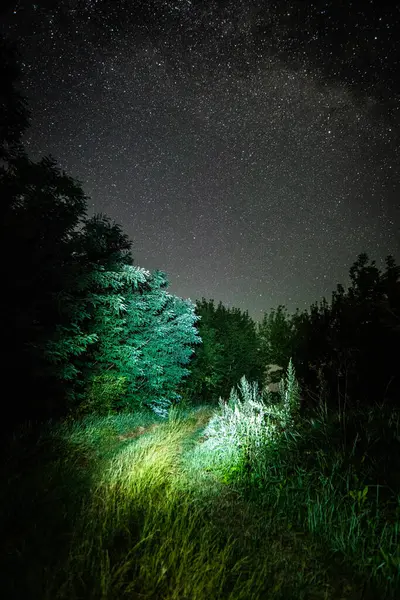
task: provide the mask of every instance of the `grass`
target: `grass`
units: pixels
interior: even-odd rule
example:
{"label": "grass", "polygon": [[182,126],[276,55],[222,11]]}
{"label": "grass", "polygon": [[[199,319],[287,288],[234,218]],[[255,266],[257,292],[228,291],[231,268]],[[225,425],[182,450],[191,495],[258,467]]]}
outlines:
{"label": "grass", "polygon": [[[265,438],[263,446],[243,444],[243,440],[257,432],[263,420],[255,421],[236,438],[231,426],[234,412],[201,407],[195,410],[172,410],[168,420],[161,420],[150,412],[106,417],[92,417],[44,429],[37,441],[29,428],[12,441],[5,456],[0,503],[2,526],[2,596],[6,598],[78,599],[253,600],[270,599],[338,599],[395,598],[400,596],[399,514],[395,484],[390,478],[394,465],[382,465],[383,450],[373,452],[381,438],[372,414],[358,415],[357,426],[347,426],[345,443],[337,420],[297,421],[290,436],[283,431],[272,445]],[[394,417],[389,428],[395,441],[399,424]],[[373,488],[377,468],[386,479]],[[244,400],[237,410],[252,412]],[[253,409],[259,414],[253,388]]]}
{"label": "grass", "polygon": [[[400,430],[400,413],[377,406],[347,414],[344,422],[343,415],[327,414],[312,419],[300,418],[296,411],[285,415],[284,400],[289,396],[283,392],[283,402],[271,405],[255,390],[240,384],[241,398],[233,394],[234,405],[221,404],[220,412],[213,417],[209,428],[211,448],[219,450],[213,458],[213,466],[221,473],[223,480],[239,489],[244,496],[259,504],[261,510],[272,508],[275,522],[311,534],[314,540],[320,540],[333,555],[339,558],[364,580],[364,587],[376,597],[398,598],[400,589],[400,484],[399,470]],[[272,433],[266,437],[261,429]]]}

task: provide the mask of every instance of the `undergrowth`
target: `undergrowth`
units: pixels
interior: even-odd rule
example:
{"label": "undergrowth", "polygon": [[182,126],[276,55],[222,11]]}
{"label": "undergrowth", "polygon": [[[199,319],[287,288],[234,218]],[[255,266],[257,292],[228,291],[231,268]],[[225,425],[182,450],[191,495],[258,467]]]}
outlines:
{"label": "undergrowth", "polygon": [[333,414],[300,416],[298,390],[291,365],[280,390],[280,402],[259,392],[257,386],[243,379],[226,404],[222,400],[217,410],[205,406],[194,410],[171,407],[168,419],[162,419],[150,412],[85,418],[46,427],[36,439],[28,427],[12,440],[5,455],[0,501],[2,525],[2,595],[7,598],[80,599],[198,599],[260,600],[266,598],[360,599],[397,598],[400,590],[398,453],[393,452],[399,439],[399,418],[377,409],[347,415],[346,425]]}
{"label": "undergrowth", "polygon": [[300,417],[296,400],[298,388],[291,387],[292,373],[281,386],[279,403],[274,403],[257,390],[257,386],[242,380],[237,391],[233,390],[228,403],[220,402],[219,411],[214,415],[205,431],[206,440],[201,449],[203,463],[218,475],[221,481],[234,487],[260,505],[260,510],[273,510],[275,520],[289,528],[309,533],[327,546],[331,552],[349,565],[364,578],[366,588],[385,595],[379,597],[397,597],[400,589],[400,492],[399,461],[400,439],[399,414],[380,407],[346,414],[346,422],[336,414],[321,413],[310,418]]}

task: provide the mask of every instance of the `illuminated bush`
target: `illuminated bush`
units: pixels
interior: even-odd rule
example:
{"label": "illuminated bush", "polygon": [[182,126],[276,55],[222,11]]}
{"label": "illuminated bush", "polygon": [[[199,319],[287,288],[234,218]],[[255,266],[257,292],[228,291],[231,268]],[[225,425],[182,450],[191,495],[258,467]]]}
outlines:
{"label": "illuminated bush", "polygon": [[280,387],[280,399],[278,403],[274,402],[271,395],[259,391],[257,383],[249,383],[244,376],[235,390],[233,387],[228,402],[219,399],[219,409],[210,421],[204,433],[206,440],[204,449],[210,451],[210,459],[212,466],[225,472],[234,472],[252,469],[258,458],[269,448],[273,448],[286,437],[295,435],[294,428],[299,411],[299,386],[296,380],[293,366],[290,360],[286,377]]}

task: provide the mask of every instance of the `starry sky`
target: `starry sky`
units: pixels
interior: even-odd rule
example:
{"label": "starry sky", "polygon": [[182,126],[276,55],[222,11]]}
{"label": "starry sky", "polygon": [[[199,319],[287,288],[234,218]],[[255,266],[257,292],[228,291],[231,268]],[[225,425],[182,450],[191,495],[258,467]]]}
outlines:
{"label": "starry sky", "polygon": [[67,173],[79,179],[89,197],[89,214],[103,212],[121,224],[133,242],[134,264],[168,272],[172,293],[193,299],[204,297],[246,310],[257,320],[269,309],[283,303],[292,311],[330,294],[338,282],[348,284],[348,269],[363,250],[379,264],[388,253],[400,258],[399,150],[400,146],[400,8],[389,2],[250,0],[75,0],[26,2],[8,2],[1,15],[1,30],[18,45],[23,71],[21,86],[32,110],[32,125],[24,141],[32,159],[51,153]]}

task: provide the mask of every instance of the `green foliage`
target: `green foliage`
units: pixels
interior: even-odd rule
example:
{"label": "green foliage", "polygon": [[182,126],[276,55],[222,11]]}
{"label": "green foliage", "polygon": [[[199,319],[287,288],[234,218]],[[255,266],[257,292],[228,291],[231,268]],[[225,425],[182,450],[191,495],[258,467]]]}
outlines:
{"label": "green foliage", "polygon": [[[304,553],[314,560],[310,547],[319,540],[330,563],[333,553],[364,577],[366,585],[387,599],[400,597],[400,543],[399,414],[381,405],[365,412],[359,405],[377,400],[399,402],[400,267],[388,255],[383,273],[364,252],[350,268],[350,288],[338,285],[329,304],[326,299],[290,317],[282,304],[265,315],[258,328],[247,313],[202,299],[196,306],[169,293],[166,274],[132,266],[131,243],[121,227],[103,215],[86,218],[87,203],[81,185],[61,171],[50,156],[33,163],[26,155],[21,140],[29,119],[25,101],[16,88],[18,69],[9,47],[0,42],[0,244],[2,260],[3,380],[13,382],[13,395],[6,411],[15,420],[54,418],[70,413],[67,421],[45,429],[39,437],[35,425],[25,423],[23,441],[15,434],[5,454],[1,495],[3,587],[6,597],[81,598],[116,598],[120,597],[248,599],[328,596],[333,587],[316,580],[315,569],[303,564]],[[258,390],[267,363],[288,367],[276,399]],[[300,417],[300,388],[297,375],[311,397],[325,402],[311,422]],[[228,402],[220,401],[217,411],[189,411],[189,402],[213,402],[230,394]],[[276,541],[290,537],[292,552]],[[328,410],[335,401],[338,411]]]}
{"label": "green foliage", "polygon": [[293,340],[293,325],[289,314],[285,306],[279,305],[276,309],[272,309],[269,313],[265,313],[261,322],[258,326],[258,334],[260,341],[260,349],[262,357],[263,365],[274,364],[282,366],[285,370],[288,364],[292,352]]}
{"label": "green foliage", "polygon": [[[103,215],[85,219],[86,200],[80,186],[57,168],[53,160],[45,158],[36,165],[23,156],[11,161],[2,175],[0,185],[8,201],[8,209],[3,220],[4,234],[2,241],[5,247],[15,245],[16,251],[6,263],[5,273],[9,294],[2,300],[5,313],[11,303],[16,314],[16,330],[6,330],[6,341],[10,341],[6,365],[11,371],[24,370],[26,386],[40,402],[18,409],[24,418],[60,415],[82,402],[89,381],[105,367],[98,358],[107,354],[106,368],[110,368],[123,330],[124,293],[129,293],[147,280],[147,273],[131,266],[130,242],[119,226]],[[21,389],[21,398],[33,396]]]}
{"label": "green foliage", "polygon": [[[197,324],[197,329],[201,339],[201,344],[197,346],[193,357],[190,364],[190,374],[182,389],[182,393],[190,402],[199,404],[215,399],[222,384],[224,373],[224,347],[219,337],[216,329],[212,327],[203,313],[199,318],[200,320]],[[200,313],[196,307],[196,314]]]}
{"label": "green foliage", "polygon": [[196,313],[200,319],[197,326],[202,343],[197,349],[190,365],[191,373],[183,390],[192,402],[199,403],[210,402],[217,403],[219,397],[228,395],[231,388],[240,378],[244,374],[247,378],[257,380],[261,379],[262,369],[257,333],[255,323],[247,313],[235,308],[226,308],[220,302],[216,308],[213,300],[206,301],[204,298],[196,303]]}
{"label": "green foliage", "polygon": [[281,379],[280,394],[281,400],[287,413],[290,414],[292,419],[295,420],[299,417],[300,407],[300,386],[296,378],[294,366],[291,358],[290,357],[287,370],[286,379]]}
{"label": "green foliage", "polygon": [[232,388],[228,402],[220,400],[219,408],[210,421],[204,433],[207,439],[204,445],[205,451],[213,453],[212,464],[222,475],[225,481],[231,481],[233,475],[243,475],[257,470],[257,465],[266,453],[270,453],[276,449],[282,441],[296,435],[295,427],[297,423],[299,411],[299,387],[295,377],[293,365],[290,360],[288,371],[280,391],[280,403],[273,402],[271,397],[260,392],[256,382],[249,383],[243,375],[237,389]]}
{"label": "green foliage", "polygon": [[[201,409],[184,414],[176,408],[169,420],[158,419],[152,411],[103,416],[91,416],[46,428],[37,439],[26,429],[24,438],[16,436],[4,455],[9,482],[0,495],[3,573],[2,588],[7,597],[76,598],[118,598],[126,596],[174,599],[186,597],[227,600],[304,598],[323,596],[329,600],[344,596],[343,572],[347,588],[356,598],[373,597],[398,598],[400,579],[398,551],[400,504],[395,491],[368,482],[377,455],[376,446],[382,434],[376,420],[386,425],[386,439],[399,437],[399,416],[393,413],[356,413],[363,421],[354,420],[358,435],[344,452],[340,422],[331,413],[314,428],[307,419],[298,425],[298,437],[285,437],[275,452],[260,453],[255,471],[254,454],[238,463],[229,463],[216,479],[206,468],[211,455],[204,437],[204,427],[212,415],[211,409]],[[261,402],[255,385],[242,381],[236,393],[240,405]],[[400,456],[393,446],[393,461]],[[361,458],[356,473],[353,466]]]}
{"label": "green foliage", "polygon": [[1,45],[0,52],[4,58],[0,70],[2,80],[0,103],[10,123],[0,122],[0,139],[4,161],[0,169],[0,188],[2,196],[0,236],[3,283],[7,292],[0,300],[3,315],[11,313],[16,317],[6,323],[3,332],[3,342],[8,351],[1,367],[9,379],[19,382],[13,420],[57,418],[71,411],[92,409],[104,413],[115,409],[147,402],[166,409],[177,397],[176,387],[188,372],[186,367],[198,337],[194,325],[196,318],[192,304],[166,293],[166,276],[157,272],[152,275],[143,269],[132,266],[131,243],[121,227],[103,215],[86,218],[86,198],[79,183],[61,172],[52,158],[46,157],[35,163],[27,158],[18,139],[27,124],[23,100],[13,88],[16,72],[5,48]]}
{"label": "green foliage", "polygon": [[4,377],[18,382],[13,420],[57,418],[67,413],[92,409],[103,414],[122,407],[135,407],[146,402],[166,412],[171,403],[178,400],[177,386],[188,373],[187,365],[198,338],[194,325],[197,319],[192,304],[165,292],[168,284],[164,274],[157,272],[152,274],[141,268],[132,266],[131,243],[119,225],[102,215],[86,218],[87,203],[81,185],[61,171],[50,156],[35,163],[26,156],[20,138],[28,123],[25,101],[15,87],[18,69],[11,51],[1,41],[0,90],[0,190],[2,194],[0,236],[3,284],[7,292],[0,300],[3,315],[13,314],[3,329],[3,343],[7,350],[2,366]]}
{"label": "green foliage", "polygon": [[[397,555],[397,546],[399,542],[398,512],[397,508],[400,490],[400,481],[395,475],[398,471],[398,461],[397,440],[399,418],[397,414],[377,406],[367,411],[349,411],[347,425],[344,430],[338,416],[331,412],[303,422],[296,442],[275,457],[273,468],[265,460],[265,467],[260,469],[265,501],[274,505],[277,514],[323,540],[334,552],[339,553],[359,570],[370,575],[367,586],[378,591],[384,597],[396,597],[396,590],[400,583],[400,572],[397,564],[382,559],[383,555]],[[385,549],[382,555],[380,548]]]}
{"label": "green foliage", "polygon": [[119,335],[106,347],[102,346],[95,356],[97,364],[106,364],[111,360],[118,370],[127,379],[128,391],[125,401],[120,401],[119,406],[128,407],[138,403],[152,406],[166,417],[168,407],[175,401],[179,400],[176,390],[178,385],[188,372],[187,365],[193,351],[193,347],[199,340],[195,325],[197,318],[194,312],[194,307],[190,301],[181,299],[167,292],[168,281],[164,273],[156,272],[151,275],[142,271],[146,281],[139,283],[139,289],[127,291],[124,297],[124,308],[121,314],[121,329]]}
{"label": "green foliage", "polygon": [[114,373],[105,373],[103,374],[94,376],[90,386],[86,393],[86,397],[85,401],[79,408],[80,412],[85,412],[103,415],[111,414],[115,411],[115,407],[119,405],[127,393],[127,378]]}
{"label": "green foliage", "polygon": [[[1,494],[1,512],[4,551],[2,588],[6,597],[31,597],[68,599],[141,597],[174,600],[181,598],[236,600],[295,597],[303,600],[325,580],[323,565],[309,575],[309,563],[313,550],[296,542],[295,535],[289,545],[280,543],[282,532],[278,534],[268,513],[260,520],[258,507],[246,507],[237,494],[228,496],[226,486],[202,478],[201,469],[188,467],[184,456],[191,455],[198,430],[211,413],[203,410],[193,412],[185,419],[160,422],[150,411],[139,415],[122,414],[105,417],[90,417],[48,430],[34,446],[41,449],[33,466],[15,443],[10,453],[19,469],[26,468],[24,476],[13,477],[8,495]],[[68,544],[59,543],[67,538]]]}
{"label": "green foliage", "polygon": [[46,158],[36,165],[23,156],[11,162],[2,175],[0,185],[8,202],[8,210],[4,212],[2,244],[4,257],[8,247],[15,246],[15,253],[5,262],[4,275],[9,295],[2,297],[3,314],[7,313],[11,304],[17,321],[4,330],[4,340],[8,348],[5,365],[8,375],[24,370],[24,386],[20,391],[21,402],[34,395],[39,401],[31,405],[18,406],[18,411],[23,418],[61,415],[69,409],[76,410],[82,402],[104,412],[126,405],[127,394],[114,394],[111,408],[109,392],[99,393],[97,400],[93,398],[93,386],[99,391],[96,378],[107,370],[113,371],[116,377],[125,378],[131,400],[136,406],[145,400],[166,408],[176,397],[176,387],[188,371],[186,367],[198,337],[194,325],[196,318],[192,304],[166,293],[167,281],[164,275],[156,272],[152,275],[143,269],[131,265],[130,242],[119,226],[101,214],[85,220],[86,201],[80,186],[58,170],[54,162]]}

